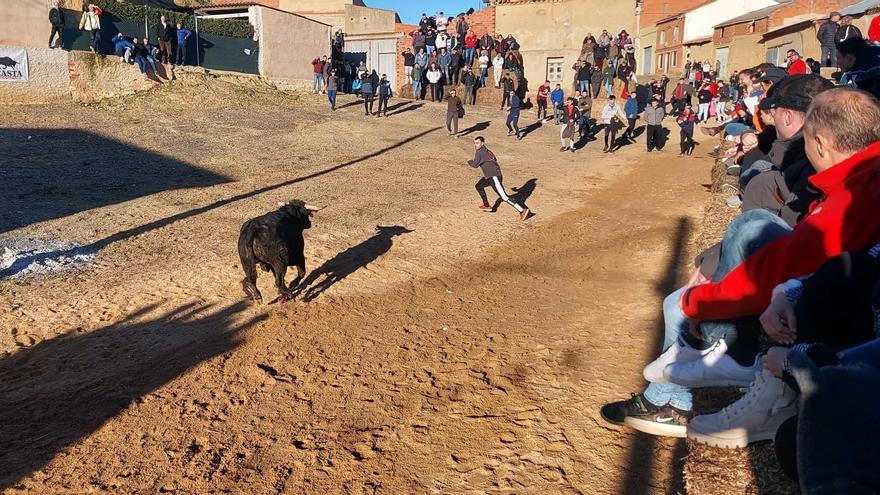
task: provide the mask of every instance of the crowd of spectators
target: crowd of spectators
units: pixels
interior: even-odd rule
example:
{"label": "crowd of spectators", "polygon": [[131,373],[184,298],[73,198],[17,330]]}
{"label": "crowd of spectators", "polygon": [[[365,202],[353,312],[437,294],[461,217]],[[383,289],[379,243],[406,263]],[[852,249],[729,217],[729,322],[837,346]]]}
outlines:
{"label": "crowd of spectators", "polygon": [[[671,95],[673,116],[682,128],[682,153],[689,154],[694,124],[711,116],[712,99],[729,99],[729,111],[716,111],[723,125],[703,128],[705,135],[723,135],[733,146],[723,157],[730,173],[738,177],[735,200],[727,202],[742,212],[729,224],[721,241],[697,257],[690,281],[663,301],[665,337],[661,355],[643,369],[649,387],[629,399],[603,405],[600,415],[607,421],[654,435],[680,437],[723,448],[740,448],[759,441],[774,440],[778,460],[786,473],[799,480],[803,493],[879,493],[880,481],[876,464],[880,450],[880,420],[875,393],[880,382],[880,155],[880,57],[878,49],[844,24],[823,30],[846,34],[834,40],[833,53],[823,49],[821,62],[837,64],[841,71],[827,80],[797,56],[789,56],[787,68],[764,64],[737,72],[726,86],[705,63],[691,64]],[[713,387],[740,387],[745,394],[719,411],[702,410],[694,403],[692,390]],[[651,108],[659,107],[663,100],[652,97]],[[699,109],[694,111],[691,98],[696,98]]]}
{"label": "crowd of spectators", "polygon": [[441,101],[445,86],[464,86],[463,103],[474,105],[479,88],[493,86],[502,90],[504,77],[518,81],[523,79],[523,62],[518,41],[511,35],[494,34],[487,31],[478,33],[469,25],[465,12],[448,18],[442,11],[432,16],[423,13],[418,28],[412,32],[412,47],[407,49],[401,54],[405,70],[406,84],[412,84],[413,98],[420,99],[430,98],[434,101]]}

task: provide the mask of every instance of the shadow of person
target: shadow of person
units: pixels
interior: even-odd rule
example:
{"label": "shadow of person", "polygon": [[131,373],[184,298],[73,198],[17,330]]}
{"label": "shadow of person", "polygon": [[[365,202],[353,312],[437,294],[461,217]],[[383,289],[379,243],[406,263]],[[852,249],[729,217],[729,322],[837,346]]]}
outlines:
{"label": "shadow of person", "polygon": [[537,182],[537,178],[531,178],[525,182],[521,187],[513,187],[512,190],[515,193],[511,195],[511,199],[523,206],[527,208],[526,202],[535,190]]}
{"label": "shadow of person", "polygon": [[[509,195],[510,199],[522,206],[528,208],[526,202],[533,192],[536,186],[537,180],[536,178],[531,178],[525,182],[522,186],[510,188],[513,193]],[[504,202],[499,196],[495,201],[492,207],[492,212],[495,214]],[[530,217],[534,214],[533,210]]]}
{"label": "shadow of person", "polygon": [[310,273],[297,289],[296,293],[306,302],[312,301],[325,291],[359,269],[364,267],[376,260],[391,249],[394,237],[412,232],[413,231],[401,226],[376,226],[376,232],[369,238],[356,245],[349,248],[338,254]]}
{"label": "shadow of person", "polygon": [[481,132],[489,128],[491,124],[488,120],[484,122],[480,122],[475,124],[468,128],[461,131],[460,136],[465,136],[475,132]]}
{"label": "shadow of person", "polygon": [[76,332],[46,340],[0,359],[0,466],[0,493],[43,467],[60,452],[89,435],[132,404],[203,362],[236,349],[241,341],[240,332],[261,320],[263,315],[244,319],[239,313],[247,307],[243,302],[216,310],[210,305],[185,305],[151,319],[141,318],[155,310],[156,306],[145,307],[120,322],[85,333]]}
{"label": "shadow of person", "polygon": [[531,124],[522,129],[520,134],[522,139],[523,139],[528,135],[543,125],[541,121],[537,121],[537,122]]}

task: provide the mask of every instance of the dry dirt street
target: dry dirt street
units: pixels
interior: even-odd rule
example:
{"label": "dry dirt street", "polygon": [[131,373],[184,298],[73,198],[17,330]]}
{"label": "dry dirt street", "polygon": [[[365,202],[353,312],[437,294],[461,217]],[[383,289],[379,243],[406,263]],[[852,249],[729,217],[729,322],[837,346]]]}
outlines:
{"label": "dry dirt street", "polygon": [[[5,185],[0,194],[0,242],[62,246],[52,253],[35,253],[6,267],[0,288],[0,493],[175,493],[404,494],[408,493],[661,494],[680,490],[684,444],[638,435],[602,422],[598,406],[642,388],[641,368],[660,350],[660,300],[681,279],[706,200],[710,161],[706,158],[678,159],[675,142],[664,153],[645,154],[643,140],[612,155],[602,155],[600,141],[573,155],[559,152],[558,128],[550,124],[532,130],[521,143],[507,137],[498,110],[470,109],[462,126],[482,129],[456,141],[442,129],[445,106],[393,100],[390,118],[367,118],[352,97],[341,97],[342,108],[331,114],[324,97],[275,93],[259,86],[185,79],[149,94],[96,104],[7,107],[0,142]],[[258,306],[245,304],[235,241],[242,222],[294,197],[326,206],[306,233],[307,287],[295,302]],[[524,224],[504,203],[495,214],[480,213],[473,185],[479,174],[467,166],[475,134],[484,134],[501,161],[506,183],[537,215]],[[267,301],[276,296],[268,274],[258,280]],[[82,259],[63,271],[52,271],[54,258]]]}

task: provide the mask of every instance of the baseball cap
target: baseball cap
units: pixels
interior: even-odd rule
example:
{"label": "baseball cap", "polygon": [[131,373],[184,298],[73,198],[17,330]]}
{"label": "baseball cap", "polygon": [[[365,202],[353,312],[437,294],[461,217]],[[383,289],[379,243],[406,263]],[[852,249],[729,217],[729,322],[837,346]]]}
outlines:
{"label": "baseball cap", "polygon": [[769,82],[775,84],[789,75],[784,69],[777,67],[771,67],[764,71],[759,79],[759,82]]}
{"label": "baseball cap", "polygon": [[828,80],[816,74],[799,74],[786,77],[775,84],[769,89],[765,97],[759,104],[759,108],[764,111],[776,108],[785,108],[805,113],[811,104],[813,97],[824,91],[832,88],[833,84]]}

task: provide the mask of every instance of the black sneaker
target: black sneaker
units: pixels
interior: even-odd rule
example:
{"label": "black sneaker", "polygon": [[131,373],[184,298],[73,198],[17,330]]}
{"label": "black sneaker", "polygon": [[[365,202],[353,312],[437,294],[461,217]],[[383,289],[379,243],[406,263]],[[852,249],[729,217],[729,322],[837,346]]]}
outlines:
{"label": "black sneaker", "polygon": [[625,419],[631,414],[638,414],[648,409],[645,405],[651,406],[649,402],[643,398],[641,394],[633,394],[629,400],[619,401],[606,404],[601,408],[600,413],[603,419],[613,424],[620,425],[625,425]]}
{"label": "black sneaker", "polygon": [[636,394],[629,400],[608,404],[602,408],[601,413],[603,418],[614,424],[624,424],[642,432],[658,436],[665,436],[679,438],[685,438],[687,433],[687,423],[692,413],[680,410],[668,405],[662,406],[655,406],[645,399],[641,394]]}

